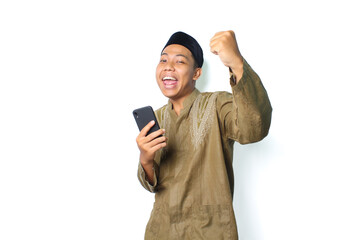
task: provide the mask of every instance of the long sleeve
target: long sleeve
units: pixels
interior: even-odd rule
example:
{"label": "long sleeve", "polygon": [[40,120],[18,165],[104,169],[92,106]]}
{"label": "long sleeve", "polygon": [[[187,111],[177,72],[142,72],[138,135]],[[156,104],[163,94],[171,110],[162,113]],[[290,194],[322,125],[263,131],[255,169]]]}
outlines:
{"label": "long sleeve", "polygon": [[243,75],[236,85],[234,81],[234,76],[232,73],[231,76],[230,82],[232,89],[232,94],[223,94],[218,97],[217,102],[221,127],[224,133],[227,138],[238,142],[242,144],[252,143],[262,140],[268,133],[271,121],[272,108],[266,91],[258,75],[253,70],[244,59],[243,66]]}
{"label": "long sleeve", "polygon": [[159,168],[156,162],[154,160],[154,174],[153,185],[152,185],[148,182],[147,177],[145,171],[140,163],[139,162],[138,169],[138,177],[139,181],[144,188],[149,191],[153,193],[155,192],[157,187],[158,182],[157,175],[158,177],[158,172]]}

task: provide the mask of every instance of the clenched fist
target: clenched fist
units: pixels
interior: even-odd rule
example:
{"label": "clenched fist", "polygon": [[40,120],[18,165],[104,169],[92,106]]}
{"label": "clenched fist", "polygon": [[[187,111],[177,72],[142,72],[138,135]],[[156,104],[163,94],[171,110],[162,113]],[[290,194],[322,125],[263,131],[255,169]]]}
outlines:
{"label": "clenched fist", "polygon": [[235,36],[234,32],[230,30],[231,31],[224,31],[216,33],[210,41],[210,48],[211,52],[219,56],[221,60],[225,66],[229,67],[236,76],[238,81],[242,76],[243,70],[243,59],[238,47]]}

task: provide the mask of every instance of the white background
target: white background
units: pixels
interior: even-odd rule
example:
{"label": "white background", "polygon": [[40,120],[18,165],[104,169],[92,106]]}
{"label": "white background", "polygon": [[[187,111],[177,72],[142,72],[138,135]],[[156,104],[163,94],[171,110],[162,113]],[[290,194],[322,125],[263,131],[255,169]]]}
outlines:
{"label": "white background", "polygon": [[217,31],[233,29],[242,54],[260,76],[268,92],[274,109],[270,135],[260,143],[242,146],[236,143],[234,163],[236,180],[234,206],[241,240],[259,240],[330,239],[355,240],[356,207],[355,176],[355,89],[356,19],[352,0],[326,1],[305,0],[291,1],[273,0],[225,1],[63,1],[1,1],[0,6],[0,240],[19,239],[142,239],[155,196],[145,191],[139,184],[136,175],[138,160],[138,152],[135,140],[138,130],[132,116],[132,109],[151,104],[155,109],[166,103],[155,82],[155,69],[162,48],[172,33],[179,30],[189,33],[199,41],[205,53],[204,73],[198,84],[200,91],[230,90],[227,70],[216,56],[209,52],[209,40]]}

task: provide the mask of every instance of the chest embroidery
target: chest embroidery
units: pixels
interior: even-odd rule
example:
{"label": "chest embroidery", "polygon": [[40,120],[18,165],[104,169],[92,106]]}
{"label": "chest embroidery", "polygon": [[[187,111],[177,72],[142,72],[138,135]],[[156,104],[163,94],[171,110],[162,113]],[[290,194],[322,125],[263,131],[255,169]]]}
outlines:
{"label": "chest embroidery", "polygon": [[212,123],[214,119],[213,116],[215,109],[215,100],[217,96],[217,93],[213,93],[208,99],[204,99],[201,95],[198,96],[193,105],[191,110],[190,123],[190,130],[192,138],[192,143],[196,149],[201,145],[203,141],[210,129]]}
{"label": "chest embroidery", "polygon": [[[213,93],[209,96],[205,97],[201,94],[197,97],[192,106],[189,118],[189,128],[192,144],[196,150],[202,143],[204,139],[209,131],[214,120],[215,102],[218,93]],[[166,106],[163,112],[163,117],[162,122],[163,128],[167,128],[172,125],[169,115],[169,110],[167,106]],[[168,136],[169,132],[166,132],[166,137],[171,138]]]}

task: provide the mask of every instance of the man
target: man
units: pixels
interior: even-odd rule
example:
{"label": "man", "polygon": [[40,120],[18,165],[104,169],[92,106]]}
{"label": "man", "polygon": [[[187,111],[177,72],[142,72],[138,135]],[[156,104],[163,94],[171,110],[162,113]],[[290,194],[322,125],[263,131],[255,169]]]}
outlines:
{"label": "man", "polygon": [[157,119],[162,129],[146,136],[154,122],[149,123],[140,133],[136,139],[140,152],[140,161],[138,171],[138,176],[141,183],[148,191],[155,192],[155,203],[146,230],[145,239],[162,239],[166,240],[179,239],[214,239],[238,239],[236,223],[232,203],[234,184],[234,178],[232,166],[234,140],[244,144],[260,141],[268,134],[271,118],[272,109],[266,92],[258,76],[240,54],[233,30],[215,34],[210,43],[211,52],[219,56],[223,64],[229,68],[231,77],[230,82],[232,89],[232,94],[225,92],[201,93],[195,88],[195,82],[202,73],[203,57],[202,49],[196,40],[183,32],[178,32],[172,35],[162,51],[156,71],[156,80],[163,94],[170,99],[167,104],[156,111]]}

